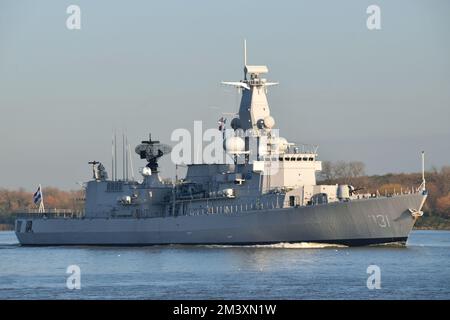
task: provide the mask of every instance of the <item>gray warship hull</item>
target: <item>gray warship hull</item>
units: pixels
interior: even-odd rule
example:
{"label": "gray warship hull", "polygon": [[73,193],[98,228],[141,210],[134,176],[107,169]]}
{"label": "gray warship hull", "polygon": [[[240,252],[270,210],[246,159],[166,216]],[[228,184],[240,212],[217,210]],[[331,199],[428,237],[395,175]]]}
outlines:
{"label": "gray warship hull", "polygon": [[419,193],[388,197],[381,197],[309,206],[302,206],[290,208],[265,209],[223,214],[206,214],[191,216],[145,218],[62,218],[25,217],[16,220],[16,235],[22,245],[116,245],[139,246],[169,244],[209,244],[240,245],[307,242],[339,244],[353,246],[398,242],[405,242],[417,219],[411,212],[420,210],[427,196]]}

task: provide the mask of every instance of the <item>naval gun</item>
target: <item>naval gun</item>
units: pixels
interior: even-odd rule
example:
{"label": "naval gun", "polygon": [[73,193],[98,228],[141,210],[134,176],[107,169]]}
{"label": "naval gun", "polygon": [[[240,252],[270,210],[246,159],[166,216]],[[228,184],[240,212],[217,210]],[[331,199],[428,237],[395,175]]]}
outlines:
{"label": "naval gun", "polygon": [[135,152],[139,155],[141,159],[146,159],[148,162],[146,167],[150,168],[152,173],[157,172],[158,164],[158,159],[166,154],[170,153],[172,149],[169,145],[163,144],[156,140],[152,140],[150,133],[149,136],[149,140],[140,142],[142,143],[135,147]]}

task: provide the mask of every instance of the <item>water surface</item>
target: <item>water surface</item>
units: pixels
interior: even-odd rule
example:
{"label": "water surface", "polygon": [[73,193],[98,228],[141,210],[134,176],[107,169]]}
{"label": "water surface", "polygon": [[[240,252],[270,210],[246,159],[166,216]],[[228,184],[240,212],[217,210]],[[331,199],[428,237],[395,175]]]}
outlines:
{"label": "water surface", "polygon": [[[347,247],[326,246],[306,243],[240,247],[224,246],[169,246],[133,247],[20,247],[13,232],[0,232],[0,299],[450,299],[450,231],[413,231],[407,246]],[[81,290],[69,290],[66,286],[67,277],[66,270],[69,265],[78,265],[81,270]],[[368,276],[366,268],[370,265],[378,265],[381,271],[381,289],[369,290],[366,284]]]}

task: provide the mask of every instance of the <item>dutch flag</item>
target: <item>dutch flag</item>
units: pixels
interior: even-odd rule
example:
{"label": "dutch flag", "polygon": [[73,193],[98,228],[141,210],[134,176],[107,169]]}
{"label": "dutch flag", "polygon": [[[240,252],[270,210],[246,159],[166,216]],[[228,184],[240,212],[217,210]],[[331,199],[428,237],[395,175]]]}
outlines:
{"label": "dutch flag", "polygon": [[42,200],[41,186],[39,186],[37,190],[33,195],[33,202],[36,204]]}

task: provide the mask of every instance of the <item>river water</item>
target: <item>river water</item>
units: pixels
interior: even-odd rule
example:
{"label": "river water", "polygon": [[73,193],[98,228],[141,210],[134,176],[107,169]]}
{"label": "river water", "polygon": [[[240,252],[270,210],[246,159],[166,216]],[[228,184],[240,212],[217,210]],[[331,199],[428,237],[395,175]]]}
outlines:
{"label": "river water", "polygon": [[[450,231],[413,231],[406,246],[344,247],[304,243],[260,246],[179,246],[123,247],[20,247],[13,232],[0,232],[0,299],[450,299]],[[72,265],[79,266],[80,289],[68,289],[67,284],[67,268]],[[380,289],[369,289],[366,282],[370,276],[369,285],[380,279]]]}

